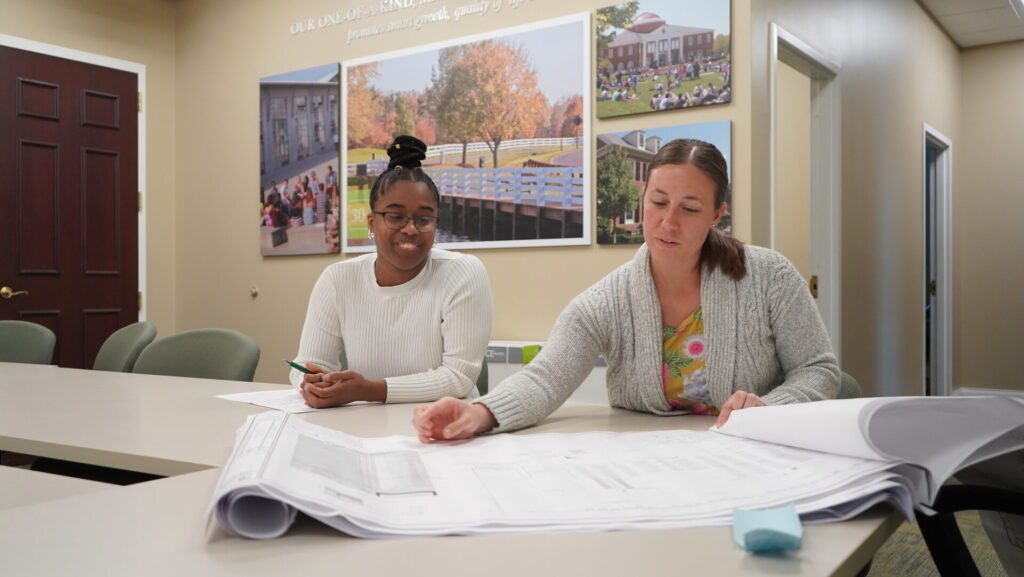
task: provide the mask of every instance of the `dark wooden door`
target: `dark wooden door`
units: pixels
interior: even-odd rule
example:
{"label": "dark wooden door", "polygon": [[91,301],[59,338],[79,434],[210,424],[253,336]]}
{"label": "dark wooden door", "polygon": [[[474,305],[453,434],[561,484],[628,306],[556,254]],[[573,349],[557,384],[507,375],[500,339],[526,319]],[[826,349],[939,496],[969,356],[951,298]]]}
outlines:
{"label": "dark wooden door", "polygon": [[[138,171],[137,167],[138,87],[136,74],[46,55],[0,46],[0,319],[20,319],[45,325],[57,335],[54,363],[67,367],[90,367],[103,340],[117,328],[138,320],[137,270]],[[3,299],[12,291],[27,291]]]}

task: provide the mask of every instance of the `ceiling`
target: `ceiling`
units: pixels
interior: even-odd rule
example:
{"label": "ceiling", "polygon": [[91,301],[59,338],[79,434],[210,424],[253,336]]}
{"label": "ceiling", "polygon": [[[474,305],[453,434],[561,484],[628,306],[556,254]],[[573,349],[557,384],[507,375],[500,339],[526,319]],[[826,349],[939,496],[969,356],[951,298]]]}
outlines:
{"label": "ceiling", "polygon": [[965,48],[1018,40],[1024,40],[1024,3],[1020,0],[918,0],[961,48]]}

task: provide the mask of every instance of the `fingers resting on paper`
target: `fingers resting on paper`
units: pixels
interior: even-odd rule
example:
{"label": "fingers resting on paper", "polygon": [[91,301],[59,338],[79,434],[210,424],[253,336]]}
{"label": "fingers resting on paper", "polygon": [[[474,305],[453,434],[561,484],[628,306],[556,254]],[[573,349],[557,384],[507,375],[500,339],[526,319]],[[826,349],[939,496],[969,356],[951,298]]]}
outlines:
{"label": "fingers resting on paper", "polygon": [[758,396],[752,393],[745,391],[735,391],[720,408],[720,412],[717,420],[715,426],[720,427],[726,423],[731,413],[735,410],[739,410],[753,407],[764,406],[764,404]]}
{"label": "fingers resting on paper", "polygon": [[431,404],[415,408],[412,422],[418,433],[419,440],[424,443],[466,439],[497,426],[493,416],[485,406],[471,403],[451,397],[445,397]]}

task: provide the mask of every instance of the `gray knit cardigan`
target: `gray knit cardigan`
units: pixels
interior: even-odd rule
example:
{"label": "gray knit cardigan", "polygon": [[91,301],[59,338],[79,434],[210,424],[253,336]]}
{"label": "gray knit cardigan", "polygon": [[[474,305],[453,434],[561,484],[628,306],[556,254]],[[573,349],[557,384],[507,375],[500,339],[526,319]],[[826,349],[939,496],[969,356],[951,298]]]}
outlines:
{"label": "gray knit cardigan", "polygon": [[[644,244],[633,258],[571,301],[558,318],[541,353],[522,370],[503,380],[491,393],[476,400],[490,409],[499,424],[495,431],[509,431],[533,425],[558,408],[587,377],[600,354],[607,358],[607,393],[612,406],[662,415],[681,414],[667,404],[661,383],[662,353],[661,311],[650,269],[649,250]],[[804,281],[792,264],[779,253],[760,247],[746,246],[747,276],[736,282],[719,272],[702,272],[701,297],[707,355],[705,359],[711,400],[720,407],[735,390],[757,393],[766,404],[784,404],[834,398],[839,391],[840,371],[824,325]]]}

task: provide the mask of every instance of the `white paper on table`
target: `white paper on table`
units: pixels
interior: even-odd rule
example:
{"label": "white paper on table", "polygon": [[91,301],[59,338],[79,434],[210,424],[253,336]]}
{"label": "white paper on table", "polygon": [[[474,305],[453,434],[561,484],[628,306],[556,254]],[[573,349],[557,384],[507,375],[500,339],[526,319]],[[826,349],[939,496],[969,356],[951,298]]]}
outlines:
{"label": "white paper on table", "polygon": [[[267,459],[274,450],[280,436],[283,422],[288,418],[287,414],[269,411],[258,415],[250,415],[236,436],[235,448],[223,470],[214,495],[225,495],[225,499],[212,501],[208,515],[216,508],[219,518],[225,518],[229,511],[243,512],[251,508],[234,506],[242,499],[253,496],[262,497],[262,493],[252,488],[258,487]],[[259,515],[233,515],[230,522],[239,532],[258,538],[270,538],[279,536],[284,533],[294,520],[297,510],[283,502],[275,503],[260,499],[271,508],[264,507]],[[266,515],[270,508],[276,509],[276,515]]]}
{"label": "white paper on table", "polygon": [[[292,414],[334,409],[343,407],[332,407],[328,409],[319,409],[308,406],[298,391],[292,387],[287,389],[215,395],[215,397],[269,408]],[[342,406],[346,407],[376,404],[367,402],[356,401]]]}
{"label": "white paper on table", "polygon": [[863,458],[910,463],[928,473],[916,482],[915,495],[919,503],[929,503],[934,500],[944,480],[960,469],[980,461],[1020,448],[1024,441],[1024,404],[1015,399],[995,396],[981,397],[956,396],[952,397],[894,397],[845,399],[764,407],[732,412],[725,426],[711,429],[721,433],[803,448]]}
{"label": "white paper on table", "polygon": [[730,435],[751,438],[791,446],[870,459],[886,459],[885,455],[879,454],[862,433],[862,413],[868,405],[878,399],[870,398],[849,399],[780,405],[731,412],[727,422],[721,427],[712,427],[711,430]]}
{"label": "white paper on table", "polygon": [[[733,413],[721,432],[676,430],[655,432],[489,435],[468,442],[422,445],[413,437],[359,438],[277,412],[250,416],[214,495],[220,525],[246,537],[267,538],[285,533],[297,509],[352,535],[370,537],[606,530],[724,525],[730,522],[732,510],[771,507],[792,503],[805,521],[844,520],[876,503],[890,502],[910,518],[913,508],[931,504],[936,489],[958,466],[1024,446],[1024,404],[1006,399],[961,397],[860,399],[750,409]],[[866,454],[875,458],[835,454],[839,451]]]}
{"label": "white paper on table", "polygon": [[287,389],[214,395],[218,398],[261,406],[289,413],[301,413],[319,410],[308,406],[297,389],[290,387]]}
{"label": "white paper on table", "polygon": [[[358,438],[280,414],[250,416],[248,430],[265,431],[259,420],[269,420],[275,441],[256,477],[245,486],[225,482],[214,495],[223,526],[251,537],[270,537],[285,532],[291,520],[272,507],[267,525],[230,526],[231,507],[239,496],[260,494],[289,505],[355,536],[374,536],[509,533],[537,531],[600,530],[729,524],[733,507],[756,508],[786,504],[854,510],[862,508],[847,502],[864,499],[864,485],[883,489],[893,485],[885,470],[890,464],[786,447],[699,431],[672,431],[649,433],[599,433],[485,436],[464,444],[422,445],[413,437]],[[234,455],[224,474],[236,479]],[[235,453],[251,452],[245,443],[239,443]],[[272,435],[260,432],[247,437],[265,438]]]}

